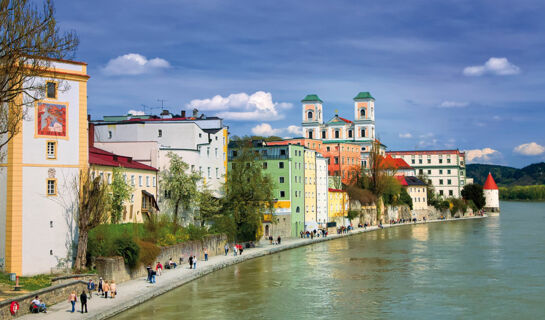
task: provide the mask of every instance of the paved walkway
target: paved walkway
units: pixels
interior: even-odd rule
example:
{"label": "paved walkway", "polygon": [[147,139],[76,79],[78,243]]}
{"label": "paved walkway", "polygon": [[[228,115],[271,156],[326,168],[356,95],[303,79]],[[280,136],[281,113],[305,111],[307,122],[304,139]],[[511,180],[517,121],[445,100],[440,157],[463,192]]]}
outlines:
{"label": "paved walkway", "polygon": [[[336,235],[331,235],[325,238],[303,239],[292,239],[282,240],[282,245],[270,245],[266,242],[261,242],[260,247],[243,250],[243,255],[233,256],[232,249],[228,256],[218,256],[210,257],[208,262],[198,261],[196,270],[189,268],[187,262],[173,270],[165,270],[161,276],[156,277],[157,284],[149,284],[144,277],[117,284],[119,294],[113,299],[105,299],[95,294],[88,302],[89,313],[70,313],[71,307],[66,296],[66,301],[49,307],[47,313],[25,315],[20,319],[52,319],[56,320],[71,319],[106,319],[130,308],[169,291],[193,280],[215,271],[240,262],[285,250],[323,241],[331,240],[350,235],[377,230],[376,226],[365,229],[356,229],[348,234]],[[445,220],[445,221],[453,221],[465,219],[483,218],[481,217],[471,217],[459,219]],[[384,228],[401,226],[409,224],[397,224],[395,225],[384,225]],[[78,300],[76,310],[80,311],[81,306]],[[426,223],[443,221],[444,220],[433,220]]]}

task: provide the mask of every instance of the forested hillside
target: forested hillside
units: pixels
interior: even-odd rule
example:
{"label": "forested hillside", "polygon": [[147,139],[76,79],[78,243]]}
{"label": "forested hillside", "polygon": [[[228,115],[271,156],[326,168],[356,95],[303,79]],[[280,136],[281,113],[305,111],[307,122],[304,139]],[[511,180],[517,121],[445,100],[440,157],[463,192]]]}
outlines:
{"label": "forested hillside", "polygon": [[521,169],[506,166],[482,164],[471,164],[467,165],[467,176],[474,179],[475,183],[483,185],[489,172],[491,172],[496,182],[499,186],[540,185],[545,185],[545,162],[540,163],[532,164]]}

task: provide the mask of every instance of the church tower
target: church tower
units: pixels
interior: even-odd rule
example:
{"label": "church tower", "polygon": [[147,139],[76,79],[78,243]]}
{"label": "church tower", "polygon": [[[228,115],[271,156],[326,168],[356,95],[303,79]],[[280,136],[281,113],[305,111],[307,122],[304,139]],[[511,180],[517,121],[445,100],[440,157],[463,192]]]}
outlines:
{"label": "church tower", "polygon": [[314,139],[319,139],[318,134],[320,125],[323,124],[323,112],[322,107],[323,101],[315,94],[308,94],[302,101],[302,119],[303,133],[305,138]]}
{"label": "church tower", "polygon": [[356,141],[373,141],[375,138],[375,119],[374,104],[375,100],[369,92],[360,92],[354,99],[354,113],[355,133]]}
{"label": "church tower", "polygon": [[495,215],[499,214],[500,210],[499,201],[499,191],[497,186],[490,172],[484,184],[483,188],[485,199],[485,204],[484,209],[487,213],[491,215]]}

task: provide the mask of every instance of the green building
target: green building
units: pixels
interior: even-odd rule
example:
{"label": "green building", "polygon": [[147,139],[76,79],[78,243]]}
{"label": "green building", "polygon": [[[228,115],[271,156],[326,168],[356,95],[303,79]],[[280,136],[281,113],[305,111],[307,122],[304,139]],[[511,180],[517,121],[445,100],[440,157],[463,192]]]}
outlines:
{"label": "green building", "polygon": [[[254,141],[253,150],[259,152],[264,172],[270,175],[275,183],[273,194],[275,195],[275,205],[274,218],[265,216],[263,235],[267,238],[271,234],[275,239],[279,236],[284,237],[298,237],[300,232],[304,230],[304,147],[299,145],[290,145],[266,146],[262,141]],[[228,155],[229,161],[235,157],[234,150],[230,149]],[[227,165],[231,168],[231,162]]]}

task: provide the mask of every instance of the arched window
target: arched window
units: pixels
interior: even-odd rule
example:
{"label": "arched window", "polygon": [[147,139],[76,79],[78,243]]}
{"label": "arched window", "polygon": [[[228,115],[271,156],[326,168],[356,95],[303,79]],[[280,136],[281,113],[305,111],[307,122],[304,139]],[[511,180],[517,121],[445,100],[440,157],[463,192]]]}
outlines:
{"label": "arched window", "polygon": [[364,118],[365,116],[365,109],[360,109],[360,118]]}
{"label": "arched window", "polygon": [[313,131],[308,131],[308,137],[309,139],[313,139]]}
{"label": "arched window", "polygon": [[352,130],[350,130],[352,129],[348,130],[348,137],[351,138],[352,138]]}
{"label": "arched window", "polygon": [[340,135],[339,130],[335,130],[335,134],[334,134],[336,139],[338,139]]}
{"label": "arched window", "polygon": [[308,111],[307,115],[307,119],[309,120],[313,119],[313,112],[312,111]]}
{"label": "arched window", "polygon": [[296,213],[300,213],[300,207],[298,207],[300,206],[296,207]]}
{"label": "arched window", "polygon": [[324,129],[322,132],[322,139],[326,139],[326,132]]}

